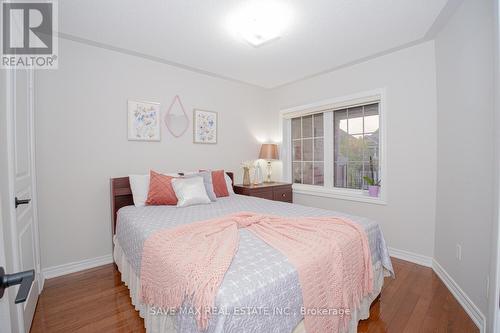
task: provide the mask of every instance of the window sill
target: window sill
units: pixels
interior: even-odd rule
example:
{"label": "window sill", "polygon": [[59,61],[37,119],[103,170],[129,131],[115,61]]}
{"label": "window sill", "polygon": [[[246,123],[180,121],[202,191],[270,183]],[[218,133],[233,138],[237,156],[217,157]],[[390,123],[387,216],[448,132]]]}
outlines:
{"label": "window sill", "polygon": [[331,198],[343,200],[353,201],[374,204],[382,205],[386,205],[387,203],[385,199],[381,197],[370,197],[367,193],[367,191],[360,190],[342,189],[334,189],[311,185],[297,184],[293,184],[293,192],[299,194],[310,195],[314,196]]}

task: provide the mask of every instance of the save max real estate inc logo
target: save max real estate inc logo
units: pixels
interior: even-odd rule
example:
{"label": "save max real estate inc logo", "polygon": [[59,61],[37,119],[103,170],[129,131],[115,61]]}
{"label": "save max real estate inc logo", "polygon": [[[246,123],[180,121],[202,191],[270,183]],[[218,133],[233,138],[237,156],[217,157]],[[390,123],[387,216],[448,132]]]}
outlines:
{"label": "save max real estate inc logo", "polygon": [[57,30],[57,1],[31,0],[23,1],[1,1],[1,43],[2,51],[1,55],[0,68],[13,68],[57,69],[58,63],[58,39],[55,34]]}

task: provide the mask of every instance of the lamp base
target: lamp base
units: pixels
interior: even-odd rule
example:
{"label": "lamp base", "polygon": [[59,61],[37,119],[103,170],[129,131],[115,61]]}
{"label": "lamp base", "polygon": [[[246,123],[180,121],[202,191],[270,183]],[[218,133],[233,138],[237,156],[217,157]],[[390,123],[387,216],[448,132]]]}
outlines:
{"label": "lamp base", "polygon": [[274,183],[273,182],[271,178],[272,172],[272,167],[271,162],[269,159],[267,162],[267,177],[265,181],[263,182],[268,184],[270,183]]}

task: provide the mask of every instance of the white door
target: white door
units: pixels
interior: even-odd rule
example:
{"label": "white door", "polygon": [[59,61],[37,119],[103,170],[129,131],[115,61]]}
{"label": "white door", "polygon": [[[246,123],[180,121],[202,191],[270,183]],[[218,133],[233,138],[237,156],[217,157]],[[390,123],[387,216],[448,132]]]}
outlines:
{"label": "white door", "polygon": [[[4,221],[4,225],[8,226],[11,250],[10,254],[13,265],[14,272],[6,272],[13,273],[34,269],[36,273],[28,298],[25,302],[15,305],[11,305],[11,311],[17,312],[17,326],[20,332],[29,332],[39,294],[41,281],[38,236],[38,227],[36,209],[36,186],[34,170],[34,93],[33,88],[34,74],[32,70],[16,70],[8,72],[7,97],[7,157],[9,193],[7,200],[8,205],[4,205],[4,209],[10,210],[10,221]],[[22,204],[16,207],[15,202],[16,198],[20,200],[29,200],[28,204]]]}

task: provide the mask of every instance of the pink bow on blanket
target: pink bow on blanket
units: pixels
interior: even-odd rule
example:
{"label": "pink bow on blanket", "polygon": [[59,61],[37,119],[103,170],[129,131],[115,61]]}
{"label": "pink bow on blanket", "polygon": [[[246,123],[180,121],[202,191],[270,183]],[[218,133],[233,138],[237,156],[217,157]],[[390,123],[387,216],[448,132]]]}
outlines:
{"label": "pink bow on blanket", "polygon": [[320,310],[331,314],[342,310],[358,308],[363,297],[373,291],[373,275],[370,251],[367,237],[361,226],[348,220],[334,217],[310,217],[292,218],[258,214],[250,212],[241,212],[219,218],[185,225],[153,233],[145,242],[142,256],[141,277],[141,296],[144,303],[164,308],[178,308],[188,299],[197,311],[198,326],[204,330],[208,327],[209,310],[213,308],[216,294],[226,272],[238,248],[239,236],[238,228],[245,228],[285,255],[297,270],[303,295],[305,327],[307,332],[338,332],[340,327],[345,328],[350,315],[317,315]]}

